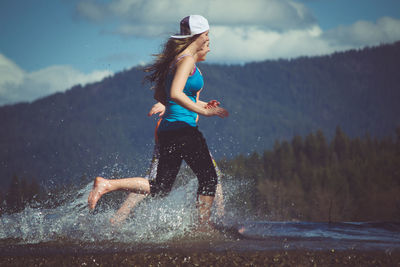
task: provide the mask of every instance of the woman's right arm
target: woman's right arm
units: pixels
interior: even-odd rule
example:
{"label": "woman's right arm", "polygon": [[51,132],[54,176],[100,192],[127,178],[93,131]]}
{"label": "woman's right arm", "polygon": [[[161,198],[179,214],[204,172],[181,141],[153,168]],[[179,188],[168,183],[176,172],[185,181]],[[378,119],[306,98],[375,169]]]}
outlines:
{"label": "woman's right arm", "polygon": [[148,114],[148,116],[151,116],[155,114],[159,113],[159,117],[162,117],[164,115],[165,111],[165,107],[162,103],[158,102],[155,104],[154,104]]}

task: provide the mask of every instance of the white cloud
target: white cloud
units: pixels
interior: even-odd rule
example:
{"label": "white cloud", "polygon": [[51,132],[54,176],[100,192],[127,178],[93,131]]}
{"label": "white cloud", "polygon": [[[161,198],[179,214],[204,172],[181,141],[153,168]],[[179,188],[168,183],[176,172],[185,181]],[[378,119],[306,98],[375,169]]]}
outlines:
{"label": "white cloud", "polygon": [[0,86],[4,84],[20,84],[23,78],[24,74],[23,70],[19,68],[16,64],[4,56],[4,55],[0,54],[0,75],[1,73],[0,80]]}
{"label": "white cloud", "polygon": [[375,23],[367,21],[358,21],[351,25],[347,26],[341,26],[337,28],[333,29],[329,31],[324,34],[324,38],[335,44],[340,43],[356,47],[370,45],[378,45],[382,43],[390,43],[395,41],[400,40],[400,20],[395,19],[390,17],[382,17]]}
{"label": "white cloud", "polygon": [[102,5],[99,5],[92,1],[82,1],[77,4],[76,11],[77,9],[78,14],[82,15],[88,19],[94,21],[98,22],[101,21],[106,18],[107,14],[106,10],[104,9]]}
{"label": "white cloud", "polygon": [[122,36],[144,37],[165,37],[178,31],[178,21],[186,15],[195,13],[204,15],[210,21],[211,52],[208,59],[213,62],[235,63],[280,58],[289,58],[327,54],[348,49],[393,42],[400,39],[400,20],[388,17],[381,18],[376,23],[367,21],[358,21],[351,25],[345,25],[323,32],[311,11],[302,2],[291,0],[254,0],[250,1],[236,0],[182,0],[112,0],[107,2],[85,1],[81,0],[76,7],[80,15],[94,22],[99,21],[99,18],[112,20],[114,28],[111,32]]}
{"label": "white cloud", "polygon": [[63,91],[75,85],[79,84],[83,85],[100,80],[113,74],[112,72],[105,70],[97,70],[87,74],[81,72],[70,66],[63,65],[57,66],[52,66],[33,72],[26,72],[5,56],[0,53],[0,105],[9,104],[24,101],[32,101],[38,98],[57,92]]}
{"label": "white cloud", "polygon": [[298,29],[282,32],[264,30],[254,27],[219,27],[214,30],[211,35],[211,40],[216,39],[217,41],[210,43],[211,51],[209,58],[211,62],[238,63],[252,61],[258,61],[267,59],[290,58],[307,55],[308,56],[314,56],[328,54],[338,50],[343,50],[348,47],[337,45],[333,46],[327,41],[322,38],[323,32],[319,26],[315,25],[305,29]]}
{"label": "white cloud", "polygon": [[216,62],[233,63],[266,60],[264,59],[292,58],[302,56],[312,56],[328,54],[339,51],[377,45],[384,43],[391,43],[400,40],[400,20],[388,17],[383,17],[375,23],[364,21],[358,21],[351,25],[338,27],[329,31],[325,32],[316,24],[305,28],[282,31],[266,30],[261,28],[244,26],[240,27],[215,27],[210,34],[212,40],[216,40],[211,42],[211,52],[209,56],[210,61]]}
{"label": "white cloud", "polygon": [[278,30],[294,29],[307,26],[315,22],[315,18],[313,16],[303,4],[297,3],[291,0],[252,0],[251,2],[240,0],[205,0],[201,1],[195,0],[165,0],[161,1],[157,0],[113,0],[109,2],[82,1],[77,4],[76,9],[78,13],[83,17],[94,22],[112,20],[118,24],[114,32],[123,35],[158,36],[166,32],[173,33],[178,30],[179,20],[187,15],[194,14],[200,14],[206,16],[212,26],[235,26],[242,25],[255,26]]}

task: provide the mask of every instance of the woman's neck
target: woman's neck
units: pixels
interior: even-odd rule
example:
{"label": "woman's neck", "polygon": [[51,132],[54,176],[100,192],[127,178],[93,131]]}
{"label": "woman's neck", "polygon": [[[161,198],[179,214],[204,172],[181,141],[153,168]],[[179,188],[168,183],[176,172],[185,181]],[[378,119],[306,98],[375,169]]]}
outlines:
{"label": "woman's neck", "polygon": [[196,47],[194,47],[190,45],[190,46],[185,49],[180,55],[187,54],[192,56],[195,60],[197,63],[197,57],[198,59],[197,53],[197,49],[194,48]]}

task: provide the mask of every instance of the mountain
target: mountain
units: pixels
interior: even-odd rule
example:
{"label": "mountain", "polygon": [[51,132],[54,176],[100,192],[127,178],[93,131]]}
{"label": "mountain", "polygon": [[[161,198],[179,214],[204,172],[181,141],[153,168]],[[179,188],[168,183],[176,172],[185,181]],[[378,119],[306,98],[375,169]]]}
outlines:
{"label": "mountain", "polygon": [[[379,137],[394,135],[394,129],[400,125],[400,74],[400,42],[392,44],[337,53],[325,56],[257,62],[241,65],[224,65],[202,64],[198,65],[205,77],[205,86],[201,98],[205,100],[217,99],[230,111],[230,117],[226,119],[200,117],[199,128],[204,134],[215,158],[231,157],[271,148],[275,140],[289,140],[295,135],[304,135],[320,129],[331,139],[338,125],[351,137],[368,134]],[[77,182],[83,177],[92,177],[97,175],[116,176],[134,176],[143,175],[152,153],[154,130],[156,118],[148,118],[146,114],[154,101],[148,84],[143,84],[144,71],[135,67],[98,82],[84,86],[76,86],[63,93],[57,93],[30,103],[22,103],[0,107],[0,185],[7,185],[13,175],[44,182],[63,183]]]}

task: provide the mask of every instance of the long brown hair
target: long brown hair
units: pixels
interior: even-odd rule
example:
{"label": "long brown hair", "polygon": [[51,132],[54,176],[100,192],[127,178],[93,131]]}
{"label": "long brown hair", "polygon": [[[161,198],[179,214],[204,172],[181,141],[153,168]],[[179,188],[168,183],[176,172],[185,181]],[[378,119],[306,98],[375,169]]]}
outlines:
{"label": "long brown hair", "polygon": [[171,38],[164,44],[162,52],[154,55],[156,58],[153,64],[149,66],[144,68],[144,72],[150,73],[144,77],[144,82],[149,82],[155,84],[150,88],[155,90],[154,94],[154,98],[165,105],[166,99],[165,84],[166,78],[170,70],[171,65],[177,56],[183,51],[192,43],[197,39],[199,35],[196,35],[192,37],[177,39]]}

